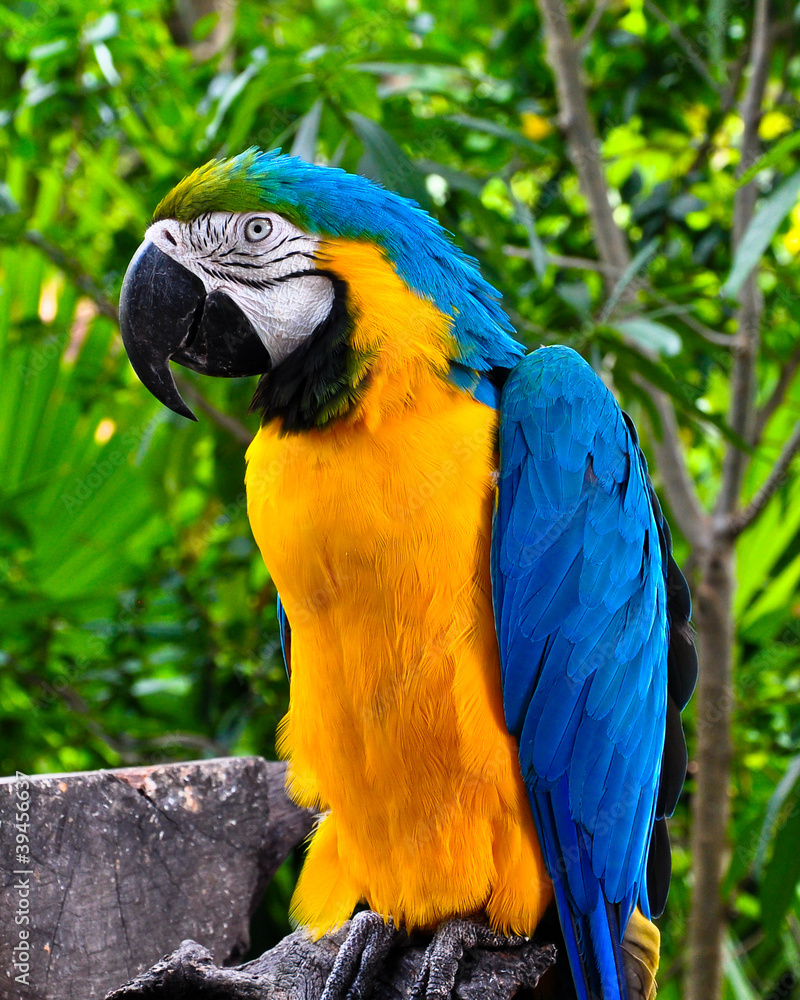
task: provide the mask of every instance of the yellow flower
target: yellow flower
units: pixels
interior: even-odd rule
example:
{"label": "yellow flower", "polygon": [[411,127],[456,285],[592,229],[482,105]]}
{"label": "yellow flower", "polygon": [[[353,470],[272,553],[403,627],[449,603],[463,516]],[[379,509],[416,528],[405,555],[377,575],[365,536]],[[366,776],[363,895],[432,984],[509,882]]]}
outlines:
{"label": "yellow flower", "polygon": [[647,22],[643,12],[643,0],[627,0],[628,13],[619,21],[619,27],[632,34],[640,36],[645,36],[647,29]]}
{"label": "yellow flower", "polygon": [[530,140],[537,141],[547,137],[552,131],[552,126],[548,120],[532,112],[523,112],[520,117],[521,121],[521,130],[523,135]]}
{"label": "yellow flower", "polygon": [[795,254],[800,253],[800,224],[794,224],[788,232],[783,236],[783,242],[785,247],[790,253]]}
{"label": "yellow flower", "polygon": [[792,120],[784,113],[780,111],[770,111],[763,116],[759,127],[759,136],[763,139],[767,141],[774,139],[792,129]]}
{"label": "yellow flower", "polygon": [[111,418],[103,418],[97,426],[94,436],[95,441],[99,444],[103,444],[110,440],[116,430],[116,424]]}

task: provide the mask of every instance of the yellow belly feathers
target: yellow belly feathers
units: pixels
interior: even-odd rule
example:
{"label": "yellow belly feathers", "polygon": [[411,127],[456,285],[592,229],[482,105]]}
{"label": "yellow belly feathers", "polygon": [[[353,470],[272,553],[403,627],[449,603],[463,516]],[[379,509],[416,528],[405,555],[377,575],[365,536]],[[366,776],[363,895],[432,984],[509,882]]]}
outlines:
{"label": "yellow belly feathers", "polygon": [[357,411],[318,430],[284,435],[275,423],[263,426],[248,451],[248,510],[255,537],[282,599],[292,630],[291,699],[280,733],[280,750],[290,763],[290,793],[299,803],[329,810],[313,836],[292,906],[297,921],[319,935],[346,920],[359,901],[410,929],[430,927],[448,917],[485,910],[496,928],[532,934],[551,896],[517,759],[517,749],[504,724],[489,572],[496,412],[449,386],[441,376],[446,364],[448,325],[438,310],[409,293],[375,248],[331,240],[326,264],[348,280],[357,336],[373,351],[370,386]]}

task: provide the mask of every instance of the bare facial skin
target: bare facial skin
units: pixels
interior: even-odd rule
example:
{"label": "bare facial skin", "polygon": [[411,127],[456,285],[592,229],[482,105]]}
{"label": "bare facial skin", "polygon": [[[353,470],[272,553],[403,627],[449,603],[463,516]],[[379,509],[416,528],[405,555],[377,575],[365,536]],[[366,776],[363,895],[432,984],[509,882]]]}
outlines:
{"label": "bare facial skin", "polygon": [[247,317],[263,342],[274,364],[280,363],[327,317],[333,302],[332,283],[324,276],[316,274],[315,256],[320,240],[298,228],[278,214],[269,212],[245,213],[211,212],[187,223],[164,219],[152,225],[144,236],[160,250],[202,280],[207,293],[219,290],[229,295]]}

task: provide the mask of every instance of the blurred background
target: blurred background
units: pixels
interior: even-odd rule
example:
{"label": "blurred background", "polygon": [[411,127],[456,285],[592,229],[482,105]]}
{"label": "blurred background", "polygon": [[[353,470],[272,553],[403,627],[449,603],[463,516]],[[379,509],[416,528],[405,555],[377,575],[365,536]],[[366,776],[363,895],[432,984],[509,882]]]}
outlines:
{"label": "blurred background", "polygon": [[[721,815],[719,912],[694,918],[694,946],[707,930],[721,955],[722,995],[738,1000],[800,996],[800,597],[800,487],[785,450],[800,415],[800,267],[800,55],[800,7],[793,2],[602,0],[567,4],[613,216],[630,252],[614,266],[579,182],[581,149],[564,139],[563,100],[546,57],[548,1],[313,0],[128,0],[124,3],[6,0],[0,12],[0,774],[43,773],[251,753],[274,757],[274,731],[289,698],[274,610],[276,596],[248,528],[243,487],[245,449],[258,424],[246,412],[254,380],[211,380],[180,370],[182,392],[201,420],[193,425],[161,407],[134,377],[119,340],[115,309],[123,274],[157,203],[180,178],[207,159],[258,144],[368,175],[430,209],[482,265],[527,344],[566,343],[581,351],[615,390],[639,427],[655,482],[675,529],[675,548],[697,590],[709,585],[708,545],[693,529],[717,503],[726,468],[741,458],[734,508],[745,510],[772,473],[776,477],[733,548],[715,536],[736,584],[724,613],[731,653],[714,702],[693,701],[686,715],[691,760],[685,792],[672,826],[675,877],[664,919],[661,998],[683,997],[693,874],[689,816],[703,759],[696,754],[699,710],[712,739],[733,750],[713,774],[731,792],[732,816]],[[287,905],[299,861],[296,855],[283,867],[256,920],[254,949],[258,952],[288,931]],[[696,489],[688,506],[658,448],[669,436]],[[749,425],[737,415],[737,400],[752,401]]]}

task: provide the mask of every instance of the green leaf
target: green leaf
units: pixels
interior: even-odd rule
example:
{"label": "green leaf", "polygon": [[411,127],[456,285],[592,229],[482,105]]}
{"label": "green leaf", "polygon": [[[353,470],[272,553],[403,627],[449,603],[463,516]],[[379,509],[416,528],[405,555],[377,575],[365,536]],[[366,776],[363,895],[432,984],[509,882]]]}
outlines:
{"label": "green leaf", "polygon": [[600,322],[606,322],[611,315],[618,302],[633,279],[649,262],[657,250],[659,242],[658,238],[654,238],[639,249],[614,286],[603,308],[600,318]]}
{"label": "green leaf", "polygon": [[192,27],[191,31],[192,39],[196,42],[201,42],[208,38],[216,28],[219,23],[220,16],[218,11],[211,11],[198,19]]}
{"label": "green leaf", "polygon": [[[769,585],[753,604],[747,608],[745,614],[740,617],[740,627],[745,628],[762,617],[790,606],[797,592],[800,581],[800,555],[798,555],[775,577],[769,581]],[[751,565],[747,564],[748,573]],[[787,545],[792,539],[787,539]]]}
{"label": "green leaf", "polygon": [[768,937],[777,933],[785,915],[793,903],[800,878],[800,798],[797,794],[798,784],[796,771],[783,803],[788,812],[783,821],[778,824],[772,838],[772,855],[764,868],[760,888],[761,912],[764,932]]}
{"label": "green leaf", "polygon": [[533,265],[537,278],[541,281],[545,274],[548,264],[548,253],[536,230],[535,220],[528,206],[517,198],[511,193],[517,217],[526,230]]}
{"label": "green leaf", "polygon": [[555,290],[558,296],[582,317],[588,320],[591,310],[591,293],[585,282],[581,281],[573,282],[558,282],[555,286]]}
{"label": "green leaf", "polygon": [[301,118],[290,150],[291,155],[299,157],[309,163],[314,163],[316,148],[323,106],[323,99],[319,98],[312,106],[310,110]]}
{"label": "green leaf", "polygon": [[736,251],[731,271],[721,290],[721,295],[732,298],[736,296],[742,285],[757,265],[770,243],[780,225],[794,206],[800,193],[800,171],[798,171],[772,193],[752,220],[745,233]]}
{"label": "green leaf", "polygon": [[134,683],[131,688],[131,693],[135,698],[154,694],[166,694],[184,696],[189,692],[191,685],[190,679],[183,676],[171,676],[169,677],[158,677],[144,678]]}
{"label": "green leaf", "polygon": [[479,199],[486,183],[464,171],[457,170],[433,160],[421,159],[416,162],[418,167],[427,174],[436,174],[442,177],[451,188],[463,191]]}
{"label": "green leaf", "polygon": [[[648,382],[667,393],[678,405],[683,412],[701,425],[710,424],[717,428],[724,437],[739,449],[748,452],[753,451],[744,440],[732,430],[723,418],[717,414],[705,412],[699,409],[689,387],[683,380],[676,379],[661,361],[656,361],[642,354],[640,350],[625,342],[613,327],[605,326],[597,326],[592,332],[593,337],[600,343],[607,344],[621,359],[624,354],[625,367],[645,377]],[[629,386],[633,392],[636,388],[635,383],[631,381]]]}
{"label": "green leaf", "polygon": [[228,83],[221,96],[214,118],[205,131],[206,142],[211,142],[217,135],[228,109],[249,83],[260,71],[267,62],[268,56],[267,49],[263,46],[258,46],[251,53],[251,60],[248,66]]}
{"label": "green leaf", "polygon": [[[768,596],[774,585],[782,586],[783,574],[774,580],[770,579],[774,567],[780,563],[800,528],[800,480],[793,478],[786,483],[788,488],[787,501],[775,497],[762,512],[759,518],[741,539],[738,546],[737,557],[745,571],[740,573],[734,607],[738,621],[749,624],[757,618],[762,600],[770,604]],[[793,570],[791,563],[784,572],[789,576]],[[763,587],[765,591],[762,596],[758,596]],[[755,607],[750,607],[755,600]]]}
{"label": "green leaf", "polygon": [[726,981],[730,986],[735,1000],[759,1000],[759,995],[752,986],[744,970],[743,965],[737,954],[734,944],[729,934],[727,933],[724,944],[724,972]]}
{"label": "green leaf", "polygon": [[760,158],[739,179],[737,183],[739,187],[746,185],[761,171],[778,163],[782,157],[800,147],[800,130],[785,135]]}
{"label": "green leaf", "polygon": [[759,836],[757,849],[754,861],[754,871],[757,879],[762,880],[764,873],[764,867],[767,850],[774,833],[774,826],[779,815],[790,798],[797,800],[800,795],[800,753],[790,761],[784,775],[769,800]]}
{"label": "green leaf", "polygon": [[21,212],[20,207],[14,198],[8,185],[4,182],[0,182],[0,216],[13,215]]}
{"label": "green leaf", "polygon": [[547,148],[529,139],[520,133],[500,123],[461,114],[447,116],[446,120],[465,128],[480,132],[506,140],[519,147],[549,157],[551,153]]}
{"label": "green leaf", "polygon": [[82,39],[83,43],[87,45],[105,41],[119,34],[119,15],[113,12],[107,12],[89,26],[84,30]]}
{"label": "green leaf", "polygon": [[359,165],[360,172],[401,195],[414,200],[423,207],[430,207],[430,199],[421,173],[390,134],[376,122],[356,112],[349,112],[348,117],[364,148],[364,155]]}
{"label": "green leaf", "polygon": [[667,356],[673,356],[679,354],[682,349],[682,341],[680,336],[670,327],[643,316],[639,316],[628,319],[616,321],[611,325],[624,336],[640,344],[648,349]]}
{"label": "green leaf", "polygon": [[709,47],[710,63],[712,67],[722,66],[724,57],[724,50],[727,28],[728,10],[728,0],[709,0],[707,15],[707,21],[709,29]]}

